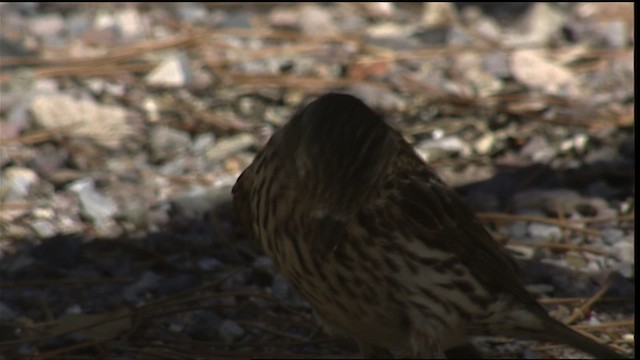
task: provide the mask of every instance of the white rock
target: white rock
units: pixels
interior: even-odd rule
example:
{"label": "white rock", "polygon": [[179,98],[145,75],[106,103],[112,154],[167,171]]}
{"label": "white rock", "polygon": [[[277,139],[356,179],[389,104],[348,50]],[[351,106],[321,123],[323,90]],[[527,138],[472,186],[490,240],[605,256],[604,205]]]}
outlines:
{"label": "white rock", "polygon": [[183,53],[179,53],[167,57],[153,70],[146,76],[145,81],[150,85],[165,87],[183,87],[192,81],[192,74],[188,65],[188,57]]}
{"label": "white rock", "polygon": [[634,262],[634,246],[633,242],[619,241],[613,245],[612,250],[618,259],[622,262],[633,264]]}
{"label": "white rock", "polygon": [[319,34],[327,35],[336,33],[338,29],[333,21],[331,14],[323,7],[315,4],[307,4],[302,7],[299,16],[301,29],[303,33],[316,35]]}
{"label": "white rock", "polygon": [[522,49],[514,52],[511,58],[510,68],[515,79],[533,89],[538,89],[543,90],[547,94],[572,97],[578,95],[578,83],[573,73],[567,68],[557,63],[546,57],[543,50],[537,49]]}
{"label": "white rock", "polygon": [[124,109],[116,106],[98,104],[91,100],[81,99],[75,99],[71,96],[59,94],[35,96],[31,104],[31,111],[37,124],[48,129],[53,129],[74,135],[88,137],[109,148],[115,148],[119,145],[122,138],[132,133],[132,129],[126,118],[127,113]]}
{"label": "white rock", "polygon": [[55,35],[65,28],[65,22],[61,15],[55,14],[50,14],[48,15],[44,15],[38,16],[30,22],[29,27],[30,31],[34,34],[42,37],[51,36]]}
{"label": "white rock", "polygon": [[143,36],[145,27],[144,20],[140,15],[136,9],[131,7],[128,7],[116,13],[115,20],[123,36],[128,39],[137,38]]}
{"label": "white rock", "polygon": [[30,188],[39,182],[39,176],[32,170],[28,168],[18,167],[9,167],[3,171],[2,177],[0,180],[0,196],[5,200],[16,200],[25,198],[29,193]]}

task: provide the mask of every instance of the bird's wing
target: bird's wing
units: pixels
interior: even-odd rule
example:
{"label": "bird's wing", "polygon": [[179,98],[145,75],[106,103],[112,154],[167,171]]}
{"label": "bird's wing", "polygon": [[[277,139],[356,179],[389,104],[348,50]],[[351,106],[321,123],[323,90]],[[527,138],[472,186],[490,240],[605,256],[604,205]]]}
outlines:
{"label": "bird's wing", "polygon": [[471,274],[489,291],[510,293],[522,302],[545,312],[532,295],[527,292],[520,278],[520,270],[514,260],[492,237],[455,191],[439,179],[435,172],[426,165],[408,145],[401,157],[405,163],[400,162],[396,173],[397,179],[396,200],[402,215],[417,232],[416,236],[431,247],[454,253]]}

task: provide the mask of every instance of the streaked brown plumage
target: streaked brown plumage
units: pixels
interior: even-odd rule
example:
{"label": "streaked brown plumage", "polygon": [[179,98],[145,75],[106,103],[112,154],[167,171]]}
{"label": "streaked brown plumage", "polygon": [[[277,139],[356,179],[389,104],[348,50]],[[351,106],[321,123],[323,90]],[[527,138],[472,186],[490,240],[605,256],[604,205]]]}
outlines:
{"label": "streaked brown plumage", "polygon": [[441,358],[446,350],[468,343],[469,335],[497,335],[562,342],[601,358],[621,358],[616,352],[574,331],[552,318],[523,287],[516,264],[492,238],[451,187],[446,185],[418,156],[406,141],[360,100],[349,95],[326,94],[297,113],[290,122],[276,133],[239,178],[233,190],[235,207],[250,235],[259,241],[280,270],[328,324],[356,338],[365,356],[389,354]]}

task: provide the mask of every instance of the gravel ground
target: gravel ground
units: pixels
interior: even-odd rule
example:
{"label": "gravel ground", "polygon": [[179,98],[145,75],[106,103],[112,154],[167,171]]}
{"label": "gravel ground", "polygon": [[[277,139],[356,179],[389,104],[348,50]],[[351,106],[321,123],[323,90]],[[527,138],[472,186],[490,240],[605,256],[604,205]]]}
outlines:
{"label": "gravel ground", "polygon": [[[0,358],[140,358],[355,357],[358,351],[353,341],[324,333],[307,305],[290,287],[259,248],[244,237],[230,206],[230,188],[261,146],[299,108],[324,92],[337,91],[358,95],[396,127],[481,216],[490,231],[516,255],[525,270],[526,282],[552,314],[628,353],[634,348],[635,280],[634,249],[635,180],[633,3],[495,3],[475,4],[354,3],[302,4],[0,3]],[[581,356],[567,347],[497,338],[479,338],[478,345],[486,357],[521,358]]]}

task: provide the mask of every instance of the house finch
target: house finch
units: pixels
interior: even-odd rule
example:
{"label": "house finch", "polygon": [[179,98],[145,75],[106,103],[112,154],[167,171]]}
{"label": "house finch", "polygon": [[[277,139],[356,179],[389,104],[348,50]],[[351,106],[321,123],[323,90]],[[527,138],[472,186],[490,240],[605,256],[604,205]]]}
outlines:
{"label": "house finch", "polygon": [[354,337],[367,357],[386,356],[443,357],[447,350],[469,343],[469,336],[496,335],[564,343],[601,358],[619,358],[623,357],[608,347],[578,333],[551,317],[523,286],[516,263],[491,236],[455,191],[444,183],[403,138],[360,100],[349,95],[331,93],[321,97],[296,114],[291,121],[274,134],[249,167],[242,173],[233,189],[234,205],[250,236],[259,241],[282,273],[330,326]]}

